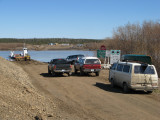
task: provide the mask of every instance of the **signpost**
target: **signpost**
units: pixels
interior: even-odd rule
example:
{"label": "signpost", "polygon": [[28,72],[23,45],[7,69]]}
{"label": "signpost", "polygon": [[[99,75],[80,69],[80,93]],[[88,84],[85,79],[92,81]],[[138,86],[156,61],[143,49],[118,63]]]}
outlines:
{"label": "signpost", "polygon": [[[103,44],[100,48],[100,50],[97,50],[97,57],[100,58],[104,58],[104,64],[108,66],[109,66],[115,62],[121,61],[120,60],[121,51],[119,50],[106,50],[106,48]],[[107,60],[107,65],[106,62],[106,58]]]}
{"label": "signpost", "polygon": [[120,60],[120,56],[121,52],[120,50],[111,50],[110,53],[110,64],[114,64],[112,63],[117,62]]}
{"label": "signpost", "polygon": [[101,45],[100,50],[106,50],[106,49],[105,45]]}
{"label": "signpost", "polygon": [[105,58],[106,50],[97,50],[97,57],[100,58]]}

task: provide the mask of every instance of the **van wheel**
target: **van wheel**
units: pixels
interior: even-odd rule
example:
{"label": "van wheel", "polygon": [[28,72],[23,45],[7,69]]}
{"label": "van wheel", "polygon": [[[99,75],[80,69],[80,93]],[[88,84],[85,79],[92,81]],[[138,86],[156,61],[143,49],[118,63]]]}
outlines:
{"label": "van wheel", "polygon": [[114,81],[115,80],[111,79],[111,87],[114,88],[115,86]]}
{"label": "van wheel", "polygon": [[123,83],[123,92],[125,93],[129,93],[130,91],[130,89],[129,89],[127,84],[125,83]]}
{"label": "van wheel", "polygon": [[96,76],[99,76],[99,72],[96,72]]}
{"label": "van wheel", "polygon": [[147,91],[148,94],[150,94],[154,91]]}

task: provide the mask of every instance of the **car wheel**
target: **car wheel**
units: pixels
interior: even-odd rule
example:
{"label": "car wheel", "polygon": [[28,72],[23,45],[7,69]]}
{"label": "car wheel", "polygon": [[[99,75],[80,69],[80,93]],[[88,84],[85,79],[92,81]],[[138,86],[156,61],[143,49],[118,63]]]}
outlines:
{"label": "car wheel", "polygon": [[78,69],[74,68],[75,74],[77,74],[77,70]]}
{"label": "car wheel", "polygon": [[48,67],[48,74],[51,74],[51,69],[50,71]]}
{"label": "car wheel", "polygon": [[82,70],[83,69],[80,69],[80,75],[82,75],[83,77],[84,73]]}
{"label": "car wheel", "polygon": [[75,61],[73,61],[72,63],[74,66],[75,62]]}
{"label": "car wheel", "polygon": [[69,71],[68,76],[71,76],[72,73],[70,72]]}
{"label": "car wheel", "polygon": [[53,70],[52,72],[52,76],[56,76],[56,74]]}
{"label": "car wheel", "polygon": [[127,84],[125,83],[123,83],[123,92],[125,93],[129,93],[130,91],[130,89],[129,89]]}
{"label": "car wheel", "polygon": [[154,91],[147,91],[148,94],[150,94]]}
{"label": "car wheel", "polygon": [[99,76],[99,72],[96,72],[96,76]]}
{"label": "car wheel", "polygon": [[111,79],[111,87],[114,88],[115,86],[114,81],[115,80]]}

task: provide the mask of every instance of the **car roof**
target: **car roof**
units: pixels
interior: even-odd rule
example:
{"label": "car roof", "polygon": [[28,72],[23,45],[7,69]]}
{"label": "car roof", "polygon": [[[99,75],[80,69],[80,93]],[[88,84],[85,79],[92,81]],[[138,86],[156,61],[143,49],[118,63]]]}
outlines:
{"label": "car roof", "polygon": [[99,59],[96,57],[84,57],[81,59]]}
{"label": "car roof", "polygon": [[[145,65],[142,63],[130,62],[117,62],[117,64],[121,64],[134,65]],[[149,64],[148,63],[148,65],[149,65]]]}
{"label": "car roof", "polygon": [[78,54],[76,55],[68,55],[71,56],[85,56],[82,54]]}
{"label": "car roof", "polygon": [[66,60],[66,58],[55,58],[51,60],[61,60],[62,59]]}

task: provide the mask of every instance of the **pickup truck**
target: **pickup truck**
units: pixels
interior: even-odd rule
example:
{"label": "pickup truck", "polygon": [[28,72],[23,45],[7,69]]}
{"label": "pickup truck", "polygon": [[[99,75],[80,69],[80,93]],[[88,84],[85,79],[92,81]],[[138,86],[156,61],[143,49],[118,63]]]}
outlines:
{"label": "pickup truck", "polygon": [[52,74],[54,76],[58,74],[60,74],[67,73],[69,77],[72,73],[72,68],[71,64],[70,64],[65,60],[67,59],[60,58],[58,59],[53,59],[49,62],[48,67],[48,74]]}
{"label": "pickup truck", "polygon": [[83,75],[86,73],[95,73],[97,77],[98,75],[99,77],[99,75],[101,68],[101,61],[96,57],[84,57],[82,58],[81,58],[75,63],[74,68],[75,74],[77,74],[77,71],[80,71],[80,74]]}

